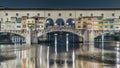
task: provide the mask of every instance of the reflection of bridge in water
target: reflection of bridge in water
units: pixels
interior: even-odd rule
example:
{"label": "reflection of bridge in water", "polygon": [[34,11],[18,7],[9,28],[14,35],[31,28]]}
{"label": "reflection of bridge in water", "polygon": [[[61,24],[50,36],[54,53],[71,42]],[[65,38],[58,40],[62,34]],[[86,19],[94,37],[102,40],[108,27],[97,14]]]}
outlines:
{"label": "reflection of bridge in water", "polygon": [[[84,44],[78,45],[81,46],[77,49],[73,49],[72,51],[65,52],[67,51],[63,52],[58,52],[56,53],[54,48],[52,46],[40,45],[35,46],[37,45],[27,46],[25,45],[21,46],[17,44],[18,46],[15,47],[11,45],[12,46],[3,47],[1,51],[1,54],[5,56],[6,55],[12,56],[16,56],[17,57],[13,59],[15,60],[19,60],[18,59],[22,61],[23,59],[27,59],[27,62],[29,62],[32,67],[33,68],[34,68],[34,63],[37,68],[42,67],[47,68],[48,64],[49,66],[49,68],[56,68],[61,67],[68,68],[72,67],[70,68],[79,68],[79,66],[81,66],[83,67],[81,68],[86,68],[90,66],[91,67],[95,65],[96,65],[97,68],[102,68],[102,64],[103,62],[105,66],[107,63],[107,66],[112,64],[117,64],[115,63],[119,61],[116,60],[116,55],[117,55],[116,51],[110,51],[102,49],[104,50],[104,54],[102,56],[102,50],[100,49],[95,48],[95,51],[94,52],[90,52],[88,46],[87,47],[88,43],[87,45],[82,45]],[[86,62],[86,65],[88,62],[88,66],[82,66],[83,63],[84,62]],[[117,67],[113,65],[112,68]],[[104,56],[104,59],[101,57]],[[7,59],[6,62],[9,62]],[[115,45],[118,46],[118,45],[119,44]],[[93,44],[88,44],[91,45]],[[7,47],[7,51],[6,49]],[[1,63],[3,63],[2,61]],[[25,63],[27,64],[29,63],[27,63]],[[46,65],[47,63],[47,67]],[[92,63],[89,63],[90,62]]]}

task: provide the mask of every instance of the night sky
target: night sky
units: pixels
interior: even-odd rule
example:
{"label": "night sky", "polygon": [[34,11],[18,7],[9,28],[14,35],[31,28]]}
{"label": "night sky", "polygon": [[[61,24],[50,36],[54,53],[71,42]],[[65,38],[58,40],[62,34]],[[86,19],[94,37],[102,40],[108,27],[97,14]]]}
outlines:
{"label": "night sky", "polygon": [[120,0],[0,0],[0,6],[3,6],[13,8],[120,8]]}

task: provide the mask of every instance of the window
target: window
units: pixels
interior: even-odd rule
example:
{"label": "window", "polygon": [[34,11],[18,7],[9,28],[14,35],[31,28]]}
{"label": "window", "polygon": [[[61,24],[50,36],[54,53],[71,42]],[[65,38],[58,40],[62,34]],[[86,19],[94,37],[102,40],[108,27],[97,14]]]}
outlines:
{"label": "window", "polygon": [[21,28],[21,26],[17,26],[17,28]]}
{"label": "window", "polygon": [[72,16],[72,13],[70,13],[69,16]]}
{"label": "window", "polygon": [[23,25],[23,28],[26,28],[26,25]]}
{"label": "window", "polygon": [[91,15],[92,16],[93,16],[92,12]]}
{"label": "window", "polygon": [[91,20],[91,18],[88,18],[88,20]]}
{"label": "window", "polygon": [[106,29],[108,26],[105,26]]}
{"label": "window", "polygon": [[99,24],[104,24],[101,22],[99,22]]}
{"label": "window", "polygon": [[102,12],[101,16],[104,17],[104,14]]}
{"label": "window", "polygon": [[18,12],[17,14],[16,12],[16,16],[19,16]]}
{"label": "window", "polygon": [[113,24],[114,22],[115,21],[110,21],[110,24]]}
{"label": "window", "polygon": [[37,16],[40,16],[40,13],[38,13]]}
{"label": "window", "polygon": [[5,13],[5,16],[8,16],[8,13]]}
{"label": "window", "polygon": [[31,22],[34,23],[34,21]]}
{"label": "window", "polygon": [[105,21],[104,24],[108,24],[108,21]]}
{"label": "window", "polygon": [[79,15],[82,16],[82,14]]}
{"label": "window", "polygon": [[112,12],[112,16],[115,16],[114,12],[113,14]]}
{"label": "window", "polygon": [[110,28],[113,28],[113,25],[110,25]]}
{"label": "window", "polygon": [[101,28],[102,28],[102,26],[98,26]]}
{"label": "window", "polygon": [[78,20],[81,20],[81,17],[79,17]]}
{"label": "window", "polygon": [[59,13],[59,16],[61,16],[61,13]]}
{"label": "window", "polygon": [[78,26],[78,28],[81,28],[81,26]]}
{"label": "window", "polygon": [[49,14],[48,12],[48,16],[51,16],[50,12]]}
{"label": "window", "polygon": [[27,16],[29,16],[29,13],[27,13]]}

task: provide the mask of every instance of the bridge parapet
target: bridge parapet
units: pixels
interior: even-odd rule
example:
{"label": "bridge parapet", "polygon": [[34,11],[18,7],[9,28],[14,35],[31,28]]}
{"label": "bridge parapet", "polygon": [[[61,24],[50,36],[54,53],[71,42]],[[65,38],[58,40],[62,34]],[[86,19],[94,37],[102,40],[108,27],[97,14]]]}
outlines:
{"label": "bridge parapet", "polygon": [[24,37],[26,33],[27,34],[30,34],[30,31],[26,31],[18,30],[1,30],[0,32],[4,32],[13,33],[20,35]]}
{"label": "bridge parapet", "polygon": [[99,36],[103,34],[110,34],[119,33],[120,31],[110,30],[101,30],[103,31],[98,30],[94,30],[93,32],[94,36],[95,37]]}

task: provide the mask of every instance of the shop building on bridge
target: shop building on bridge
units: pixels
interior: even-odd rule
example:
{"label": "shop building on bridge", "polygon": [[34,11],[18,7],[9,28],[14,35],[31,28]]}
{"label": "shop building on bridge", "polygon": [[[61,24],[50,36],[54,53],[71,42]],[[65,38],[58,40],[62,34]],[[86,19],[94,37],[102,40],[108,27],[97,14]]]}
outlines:
{"label": "shop building on bridge", "polygon": [[[36,23],[38,24],[34,26],[37,27],[34,29],[38,29],[40,30],[46,28],[46,26],[54,26],[52,25],[57,26],[55,25],[62,26],[73,26],[77,29],[81,29],[98,30],[111,30],[116,29],[114,30],[120,29],[119,24],[120,26],[119,18],[120,20],[120,9],[110,8],[109,9],[105,8],[101,9],[103,8],[97,9],[99,8],[87,9],[81,9],[83,8],[76,9],[78,8],[74,9],[69,8],[65,9],[61,9],[47,8],[36,8],[38,9],[34,8],[0,8],[0,18],[1,26],[1,30],[7,30],[7,28],[5,27],[11,27],[11,28],[9,29],[13,30],[17,30],[19,29],[23,30],[27,30],[28,26],[27,28],[28,19],[29,20],[31,19],[35,21],[32,23]],[[13,29],[11,26],[13,26],[14,23],[14,27]]]}

